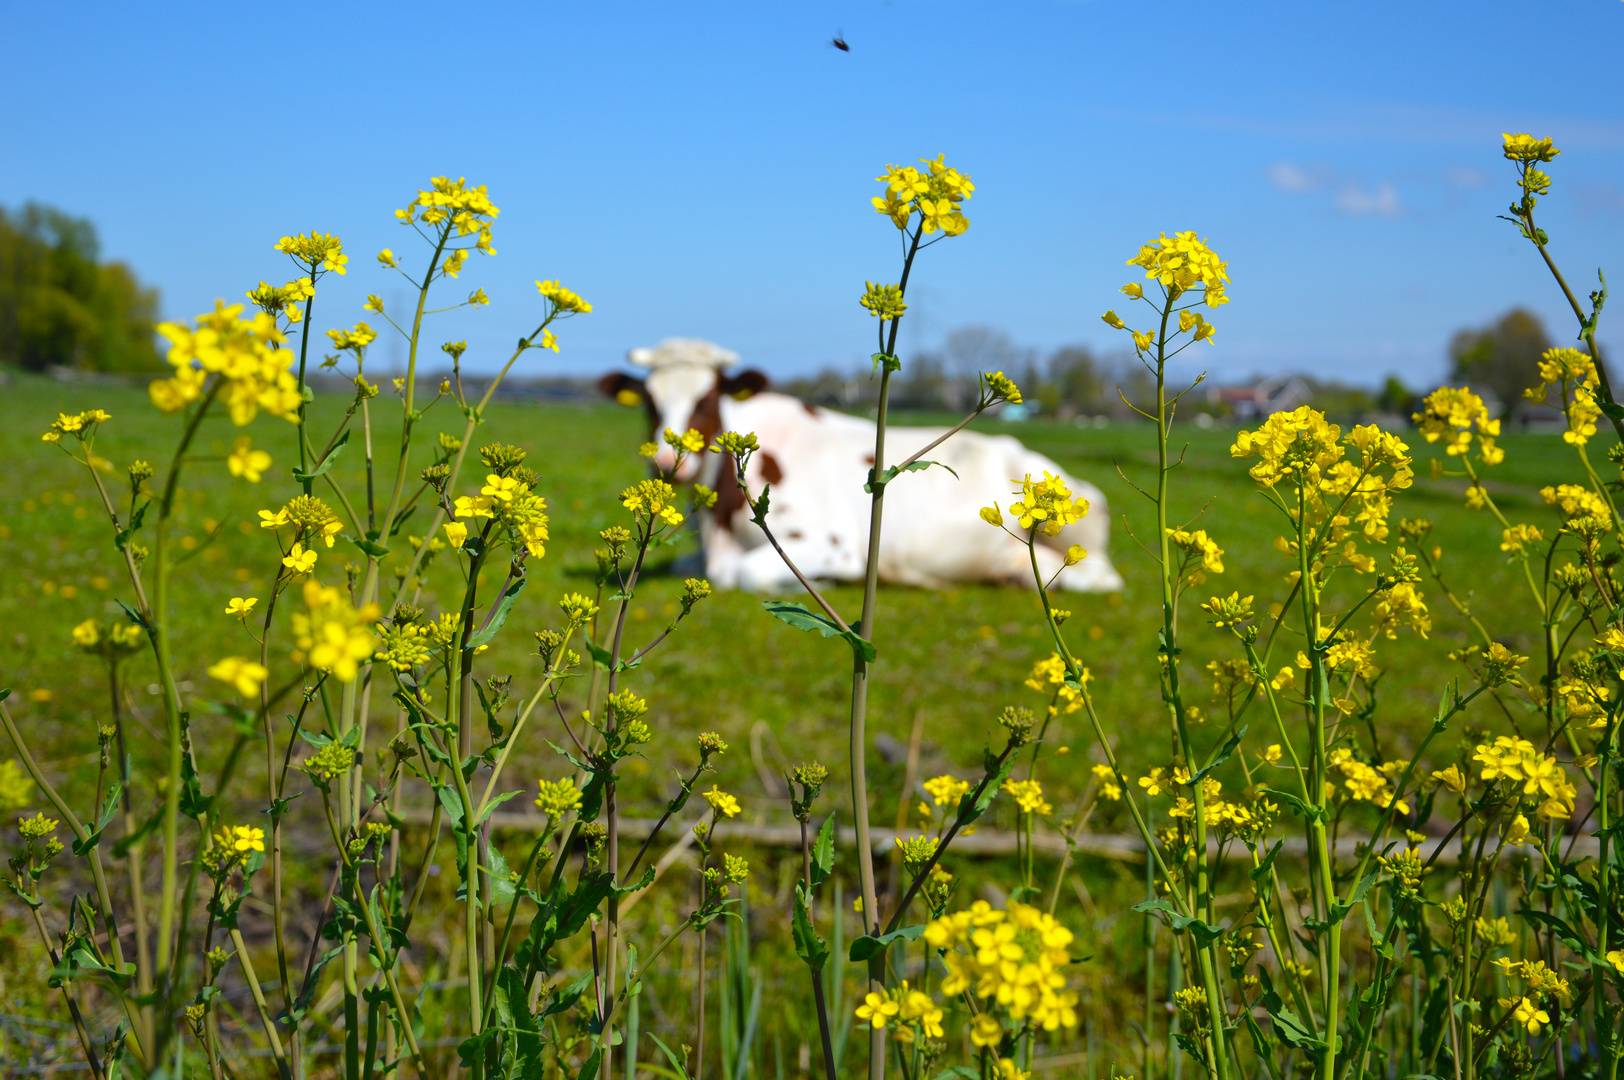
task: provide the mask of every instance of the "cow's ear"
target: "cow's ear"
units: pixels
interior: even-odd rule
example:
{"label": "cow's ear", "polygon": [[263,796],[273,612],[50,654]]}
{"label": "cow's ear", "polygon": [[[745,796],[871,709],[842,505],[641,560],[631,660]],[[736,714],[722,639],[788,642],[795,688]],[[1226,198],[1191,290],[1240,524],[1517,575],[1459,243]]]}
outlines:
{"label": "cow's ear", "polygon": [[719,390],[738,400],[744,400],[766,389],[769,384],[768,376],[756,369],[747,369],[735,375],[721,377],[719,381]]}
{"label": "cow's ear", "polygon": [[637,406],[643,404],[647,399],[646,385],[644,381],[622,372],[612,372],[603,376],[598,382],[598,387],[603,394],[626,406]]}

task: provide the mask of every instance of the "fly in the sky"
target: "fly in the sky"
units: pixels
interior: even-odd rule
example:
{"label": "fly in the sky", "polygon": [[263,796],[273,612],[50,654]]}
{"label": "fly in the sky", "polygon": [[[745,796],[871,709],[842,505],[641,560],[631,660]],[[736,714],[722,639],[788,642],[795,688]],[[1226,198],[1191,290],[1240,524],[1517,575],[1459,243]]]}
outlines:
{"label": "fly in the sky", "polygon": [[843,37],[843,32],[837,31],[837,34],[831,39],[830,44],[834,47],[843,52],[850,52],[850,47]]}

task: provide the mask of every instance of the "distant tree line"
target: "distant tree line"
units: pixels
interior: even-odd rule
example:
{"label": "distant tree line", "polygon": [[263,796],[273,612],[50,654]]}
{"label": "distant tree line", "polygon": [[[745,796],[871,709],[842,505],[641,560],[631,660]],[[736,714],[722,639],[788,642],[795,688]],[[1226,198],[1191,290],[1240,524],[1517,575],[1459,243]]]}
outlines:
{"label": "distant tree line", "polygon": [[39,372],[53,366],[102,371],[156,370],[162,362],[153,336],[158,310],[158,290],[142,286],[128,266],[119,262],[100,262],[97,234],[91,222],[32,202],[14,213],[0,208],[0,364]]}
{"label": "distant tree line", "polygon": [[[1050,417],[1101,416],[1127,418],[1134,415],[1122,399],[1142,405],[1154,398],[1154,379],[1132,353],[1100,354],[1085,345],[1066,345],[1045,355],[1017,344],[1002,330],[973,325],[952,331],[937,348],[905,357],[902,371],[893,381],[893,404],[902,409],[963,411],[975,401],[979,372],[1001,370],[1017,380],[1032,411]],[[1459,330],[1448,343],[1449,383],[1471,385],[1502,418],[1515,422],[1533,414],[1521,391],[1539,384],[1538,358],[1553,345],[1537,315],[1516,307],[1486,326]],[[1304,390],[1300,403],[1310,403],[1338,422],[1361,420],[1380,415],[1407,418],[1430,387],[1411,387],[1393,374],[1376,390],[1304,375],[1298,378]],[[860,409],[876,403],[879,382],[863,373],[832,370],[780,384],[787,393],[837,408]],[[1191,410],[1224,417],[1230,410],[1223,401],[1212,401],[1199,389],[1187,402]]]}

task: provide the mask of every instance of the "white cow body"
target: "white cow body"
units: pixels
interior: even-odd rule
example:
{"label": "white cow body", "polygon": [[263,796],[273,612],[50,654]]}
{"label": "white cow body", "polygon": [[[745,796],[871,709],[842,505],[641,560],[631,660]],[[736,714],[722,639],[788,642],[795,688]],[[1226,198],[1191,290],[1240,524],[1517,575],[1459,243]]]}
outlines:
{"label": "white cow body", "polygon": [[[733,355],[698,342],[671,341],[654,350],[633,350],[632,361],[653,368],[645,384],[610,376],[604,387],[638,385],[649,402],[656,432],[696,427],[755,434],[761,448],[750,461],[745,481],[753,498],[770,489],[769,529],[807,578],[856,581],[865,574],[871,502],[864,486],[873,462],[875,423],[813,406],[786,395],[759,392],[741,401],[715,391],[725,381],[717,372]],[[1032,584],[1031,562],[1025,544],[980,519],[978,509],[996,502],[1007,507],[1022,477],[1063,476],[1074,496],[1089,500],[1090,513],[1056,537],[1040,537],[1036,555],[1042,575],[1073,591],[1114,591],[1123,585],[1106,552],[1109,516],[1101,491],[1064,473],[1056,462],[1023,446],[1015,437],[959,432],[925,456],[946,466],[900,474],[886,488],[879,555],[882,580],[934,588],[958,581],[987,580]],[[714,586],[770,593],[793,591],[799,584],[736,497],[728,499],[731,465],[710,454],[684,462],[678,479],[705,482],[723,493],[716,512],[702,514],[700,527],[705,573]],[[946,428],[887,427],[886,464],[898,463],[941,435]],[[1061,552],[1078,543],[1090,553],[1081,564],[1065,568]],[[676,461],[668,449],[655,462],[668,471]],[[701,345],[708,349],[699,362],[689,359]]]}

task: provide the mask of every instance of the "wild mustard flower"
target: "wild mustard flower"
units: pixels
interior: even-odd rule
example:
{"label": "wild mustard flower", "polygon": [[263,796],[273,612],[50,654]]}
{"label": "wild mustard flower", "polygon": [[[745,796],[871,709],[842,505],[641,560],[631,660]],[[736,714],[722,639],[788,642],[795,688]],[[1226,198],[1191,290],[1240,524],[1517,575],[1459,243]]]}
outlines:
{"label": "wild mustard flower", "polygon": [[206,672],[213,678],[231,685],[240,694],[245,697],[257,697],[261,686],[270,674],[265,666],[241,657],[227,657],[209,667]]}
{"label": "wild mustard flower", "polygon": [[347,256],[342,253],[342,243],[336,235],[312,232],[283,237],[273,246],[275,250],[285,253],[313,274],[325,271],[332,271],[342,276],[346,274]]}
{"label": "wild mustard flower", "polygon": [[733,796],[720,790],[714,783],[710,791],[702,793],[702,796],[718,817],[729,819],[736,816],[742,811],[737,799]]}
{"label": "wild mustard flower", "polygon": [[556,781],[539,781],[539,792],[533,804],[556,823],[568,813],[579,808],[583,795],[569,776]]}
{"label": "wild mustard flower", "polygon": [[1464,388],[1442,387],[1423,399],[1421,411],[1412,414],[1413,421],[1429,443],[1443,442],[1447,455],[1460,456],[1468,453],[1474,434],[1478,439],[1486,462],[1497,454],[1493,439],[1500,435],[1501,422],[1491,418],[1481,397]]}
{"label": "wild mustard flower", "polygon": [[971,790],[972,784],[951,775],[942,775],[924,782],[923,787],[936,806],[956,809],[962,797]]}
{"label": "wild mustard flower", "polygon": [[241,619],[246,619],[258,602],[258,598],[252,597],[231,597],[225,610],[226,614],[235,616]]}
{"label": "wild mustard flower", "polygon": [[301,543],[295,542],[287,555],[283,558],[282,563],[294,576],[308,573],[312,571],[318,559],[317,551],[305,549]]}
{"label": "wild mustard flower", "polygon": [[241,435],[234,440],[233,449],[227,460],[228,469],[231,474],[255,483],[260,481],[265,470],[271,466],[272,457],[265,451],[252,449],[250,436]]}
{"label": "wild mustard flower", "polygon": [[260,410],[293,422],[302,401],[297,382],[287,364],[287,354],[275,348],[286,340],[274,316],[262,311],[251,318],[242,318],[243,305],[216,304],[215,311],[198,316],[192,329],[176,323],[160,323],[157,331],[172,343],[166,358],[175,370],[171,377],[154,381],[149,386],[150,399],[160,411],[174,413],[200,398],[211,376],[225,383],[220,396],[236,426],[245,426]]}
{"label": "wild mustard flower", "polygon": [[975,186],[967,176],[944,164],[944,154],[934,160],[918,159],[926,168],[887,165],[885,174],[875,179],[887,186],[886,195],[874,197],[871,202],[876,211],[889,217],[899,230],[908,229],[915,209],[920,213],[920,229],[927,235],[940,231],[949,236],[961,235],[970,224],[960,209],[963,202],[973,196]]}
{"label": "wild mustard flower", "polygon": [[1010,513],[1015,515],[1022,529],[1039,528],[1046,536],[1058,535],[1063,528],[1078,521],[1089,512],[1087,499],[1073,498],[1068,487],[1062,479],[1045,471],[1043,480],[1034,482],[1028,473],[1022,480],[1010,482],[1022,485],[1016,493],[1022,498],[1010,506]]}
{"label": "wild mustard flower", "polygon": [[580,313],[590,313],[593,309],[592,304],[584,300],[577,294],[563,287],[557,280],[552,281],[537,281],[536,285],[541,296],[548,300],[554,311],[567,316]]}
{"label": "wild mustard flower", "polygon": [[292,629],[299,648],[304,651],[310,666],[329,673],[341,682],[353,682],[358,675],[360,662],[373,656],[378,642],[370,628],[381,614],[378,604],[367,604],[357,610],[337,588],[325,587],[313,579],[305,583],[303,590],[306,611],[292,614]]}

